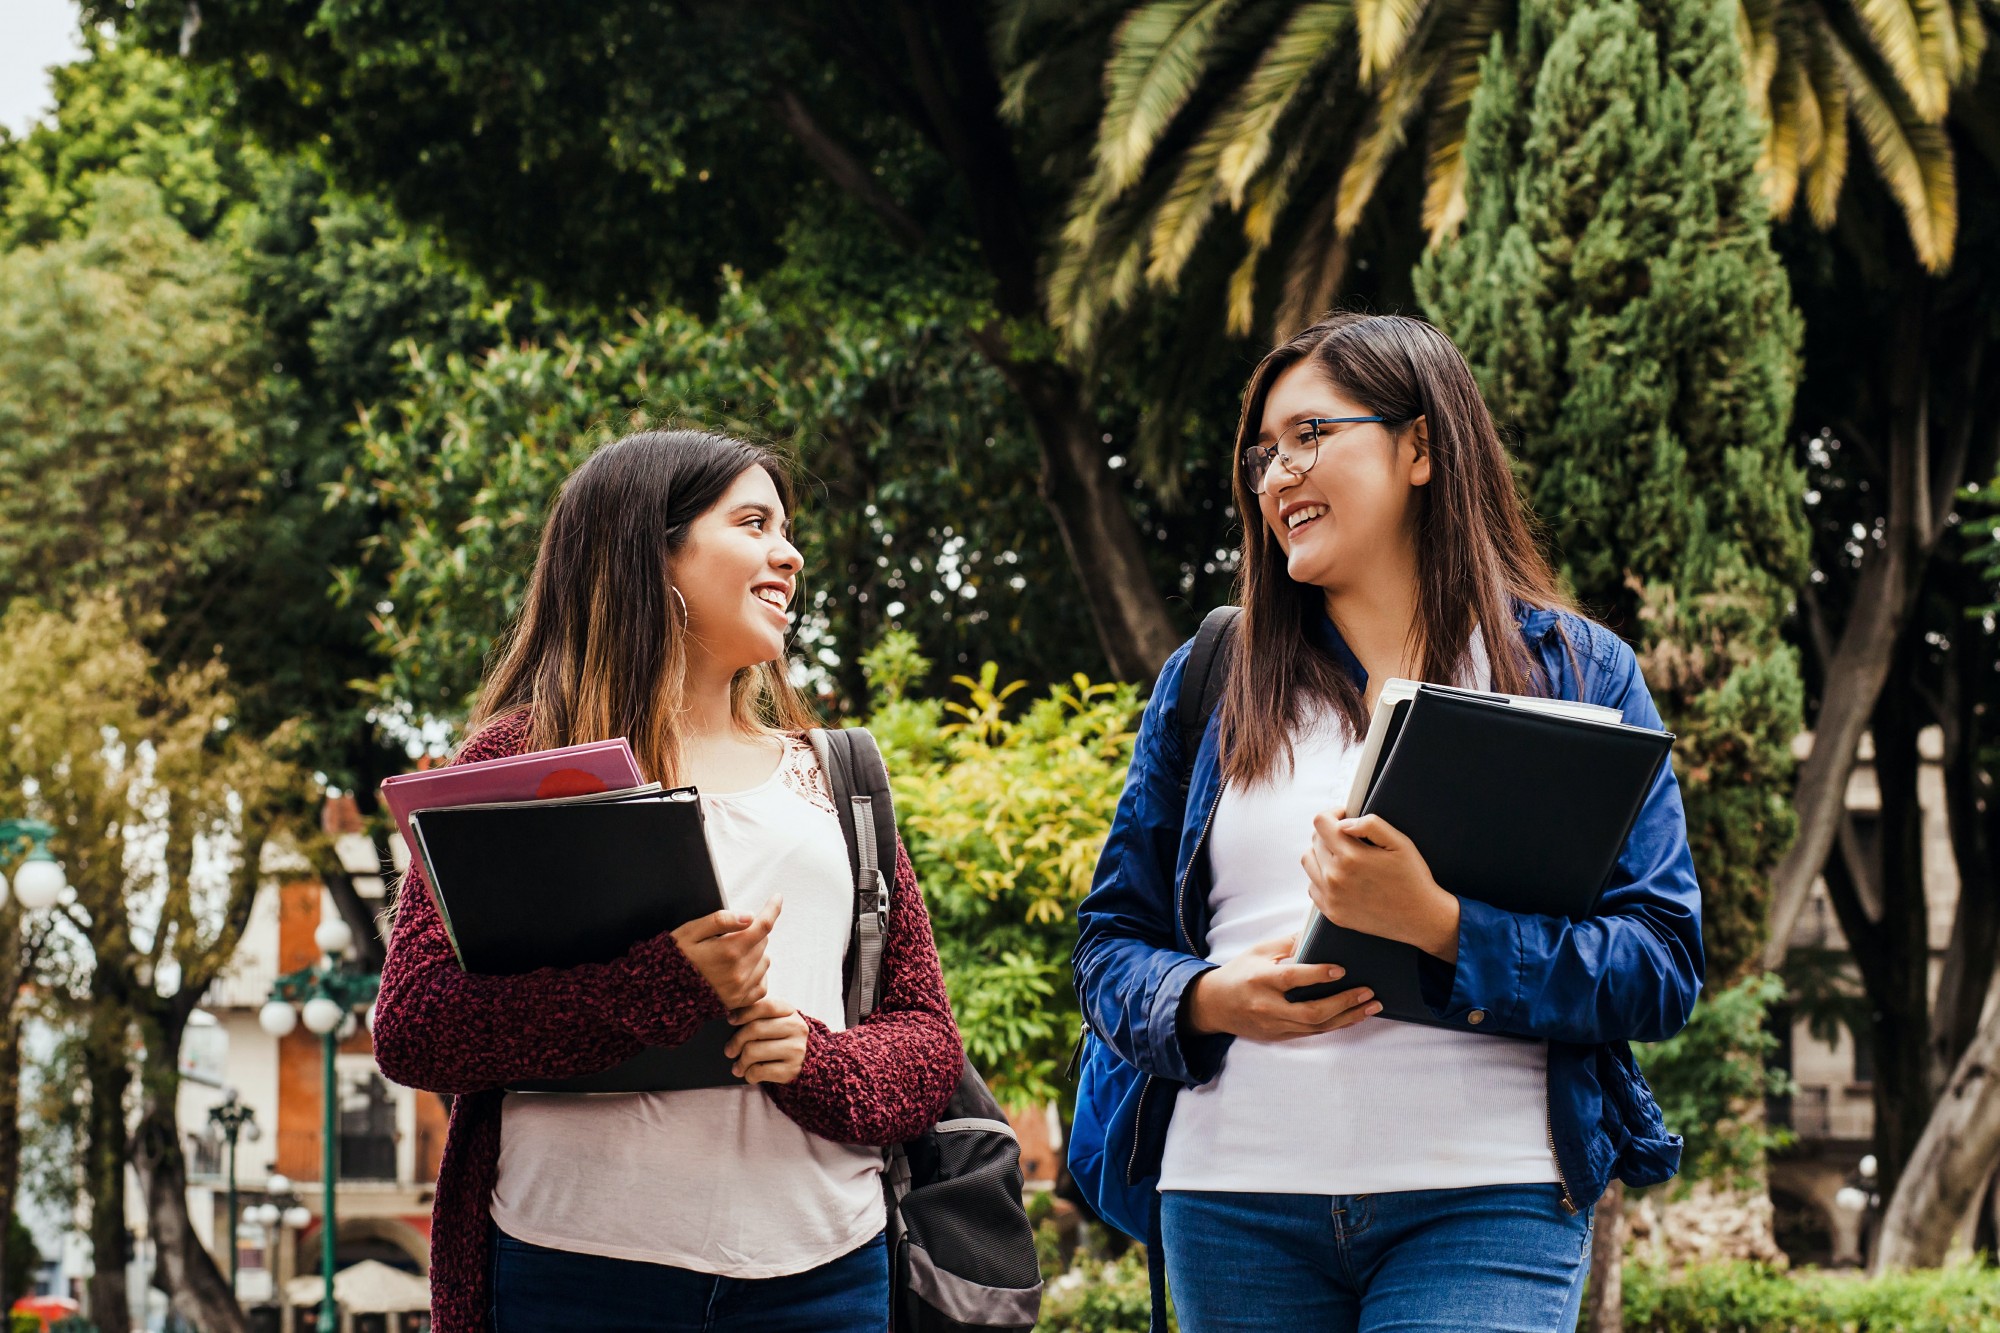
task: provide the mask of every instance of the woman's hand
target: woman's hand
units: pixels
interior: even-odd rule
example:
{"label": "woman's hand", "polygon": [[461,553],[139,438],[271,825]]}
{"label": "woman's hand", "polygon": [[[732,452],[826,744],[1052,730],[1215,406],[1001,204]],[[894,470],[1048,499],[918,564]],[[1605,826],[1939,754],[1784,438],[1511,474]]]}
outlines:
{"label": "woman's hand", "polygon": [[781,897],[774,894],[756,916],[725,910],[694,919],[670,933],[677,946],[719,996],[724,1007],[733,1011],[753,1006],[766,996],[765,979],[768,968],[764,945],[782,907]]}
{"label": "woman's hand", "polygon": [[1329,982],[1344,976],[1344,968],[1337,965],[1287,963],[1297,948],[1297,935],[1258,944],[1225,964],[1195,978],[1187,1005],[1187,1021],[1198,1033],[1225,1033],[1262,1041],[1284,1041],[1350,1026],[1381,1010],[1370,989],[1356,988],[1313,1001],[1294,1002],[1285,998],[1288,990]]}
{"label": "woman's hand", "polygon": [[1376,815],[1345,820],[1342,809],[1320,814],[1314,821],[1314,835],[1302,861],[1310,881],[1310,896],[1323,915],[1337,925],[1413,945],[1448,963],[1456,962],[1460,911],[1458,899],[1435,882],[1425,861],[1412,842]]}
{"label": "woman's hand", "polygon": [[733,1060],[733,1072],[748,1083],[787,1084],[797,1077],[806,1053],[809,1028],[806,1019],[787,1003],[767,997],[753,1005],[731,1012],[729,1018],[739,1028],[725,1047],[725,1055]]}

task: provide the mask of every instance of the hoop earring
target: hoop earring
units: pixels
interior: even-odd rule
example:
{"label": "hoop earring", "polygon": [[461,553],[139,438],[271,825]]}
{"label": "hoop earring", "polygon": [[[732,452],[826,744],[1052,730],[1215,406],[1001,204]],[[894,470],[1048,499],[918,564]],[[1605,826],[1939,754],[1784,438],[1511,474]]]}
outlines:
{"label": "hoop earring", "polygon": [[688,618],[687,607],[683,596],[680,592],[677,586],[670,586],[670,590],[673,594],[680,605],[681,617],[684,623]]}

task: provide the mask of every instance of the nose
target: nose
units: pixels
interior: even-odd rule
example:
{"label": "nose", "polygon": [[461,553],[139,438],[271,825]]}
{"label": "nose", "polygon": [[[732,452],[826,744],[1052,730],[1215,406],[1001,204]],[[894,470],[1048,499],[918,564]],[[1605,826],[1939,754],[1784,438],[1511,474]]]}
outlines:
{"label": "nose", "polygon": [[796,574],[803,569],[803,556],[796,546],[787,539],[781,539],[773,549],[770,562],[773,567],[789,574]]}
{"label": "nose", "polygon": [[1266,468],[1263,479],[1265,494],[1276,497],[1303,482],[1303,475],[1292,471],[1281,462],[1279,456],[1274,454]]}

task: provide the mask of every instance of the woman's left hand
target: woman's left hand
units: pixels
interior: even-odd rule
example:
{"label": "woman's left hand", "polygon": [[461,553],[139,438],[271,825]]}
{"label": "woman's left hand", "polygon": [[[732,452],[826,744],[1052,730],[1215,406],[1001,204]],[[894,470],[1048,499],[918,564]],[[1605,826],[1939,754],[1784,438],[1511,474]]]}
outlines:
{"label": "woman's left hand", "polygon": [[1314,904],[1333,923],[1369,934],[1409,943],[1444,961],[1456,962],[1459,921],[1459,900],[1436,883],[1416,845],[1377,815],[1346,819],[1341,809],[1317,815],[1312,840],[1302,860]]}
{"label": "woman's left hand", "polygon": [[788,1084],[798,1077],[807,1048],[809,1024],[793,1006],[768,996],[753,1005],[729,1013],[730,1022],[739,1028],[723,1051],[733,1062],[733,1072],[750,1084]]}

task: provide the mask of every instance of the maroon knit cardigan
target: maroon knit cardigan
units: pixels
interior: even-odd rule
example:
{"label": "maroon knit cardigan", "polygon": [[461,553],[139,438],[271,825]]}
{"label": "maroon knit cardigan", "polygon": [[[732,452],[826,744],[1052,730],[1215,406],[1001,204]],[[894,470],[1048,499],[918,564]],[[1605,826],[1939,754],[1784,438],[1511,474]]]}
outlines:
{"label": "maroon knit cardigan", "polygon": [[[401,1085],[455,1096],[434,1198],[431,1285],[435,1333],[488,1333],[488,1284],[489,1215],[500,1149],[502,1085],[520,1078],[581,1076],[608,1068],[650,1046],[676,1044],[725,1011],[719,997],[666,934],[641,942],[615,962],[502,977],[468,975],[459,966],[419,867],[413,864],[403,879],[373,1027],[375,1057],[384,1076]],[[911,1138],[936,1121],[954,1088],[964,1059],[925,908],[910,860],[900,844],[882,962],[883,999],[866,1021],[852,1031],[834,1032],[810,1017],[807,1053],[795,1081],[763,1089],[801,1127],[837,1142],[882,1146]],[[525,716],[498,718],[465,744],[454,764],[519,754],[527,748]]]}

